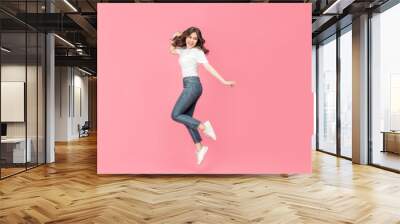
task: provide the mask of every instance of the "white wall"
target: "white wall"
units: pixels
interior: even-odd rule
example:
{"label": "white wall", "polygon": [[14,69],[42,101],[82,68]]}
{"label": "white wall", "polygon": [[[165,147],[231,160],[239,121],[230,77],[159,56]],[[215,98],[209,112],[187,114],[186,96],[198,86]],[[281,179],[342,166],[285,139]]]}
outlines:
{"label": "white wall", "polygon": [[69,115],[68,110],[69,105],[68,102],[69,98],[68,93],[68,87],[70,82],[69,71],[68,67],[56,67],[55,70],[55,141],[64,141],[68,140],[68,125],[67,120]]}
{"label": "white wall", "polygon": [[[78,124],[83,125],[85,121],[88,121],[88,77],[86,76],[84,77],[79,74],[84,74],[79,72],[77,76],[76,73],[77,69],[76,71],[75,69],[74,82],[75,92],[74,101],[75,99],[74,107],[72,111],[76,111],[73,113],[72,126],[72,135],[76,137],[78,137],[79,133],[77,128]],[[81,111],[78,110],[80,109]]]}
{"label": "white wall", "polygon": [[69,67],[56,67],[56,71],[55,112],[56,127],[55,136],[55,141],[67,141],[79,138],[78,128],[78,124],[83,125],[88,119],[88,77],[75,68]]}
{"label": "white wall", "polygon": [[[11,64],[6,64],[1,66],[1,81],[11,81],[26,82],[25,78],[27,77],[30,85],[36,86],[36,79],[32,76],[36,76],[36,66],[29,66],[25,67],[25,65]],[[30,137],[29,135],[34,132],[36,136],[36,125],[37,117],[36,113],[32,113],[32,111],[36,111],[37,104],[36,100],[36,88],[27,88],[27,106],[28,130],[28,137]],[[26,122],[7,122],[7,137],[25,137],[25,130]],[[6,110],[6,108],[2,108],[2,110]],[[31,102],[35,102],[32,105]],[[34,122],[34,124],[31,123]]]}

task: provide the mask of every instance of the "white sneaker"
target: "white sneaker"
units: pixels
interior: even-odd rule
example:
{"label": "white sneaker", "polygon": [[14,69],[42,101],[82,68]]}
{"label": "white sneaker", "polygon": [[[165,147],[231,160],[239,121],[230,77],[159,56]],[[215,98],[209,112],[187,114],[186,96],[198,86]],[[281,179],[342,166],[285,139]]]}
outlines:
{"label": "white sneaker", "polygon": [[207,121],[202,124],[206,127],[205,128],[203,132],[206,134],[206,135],[210,137],[214,140],[216,140],[216,135],[214,130],[210,122],[211,121]]}
{"label": "white sneaker", "polygon": [[200,165],[204,158],[208,150],[208,147],[206,146],[202,146],[202,148],[201,149],[196,151],[197,160],[197,164]]}

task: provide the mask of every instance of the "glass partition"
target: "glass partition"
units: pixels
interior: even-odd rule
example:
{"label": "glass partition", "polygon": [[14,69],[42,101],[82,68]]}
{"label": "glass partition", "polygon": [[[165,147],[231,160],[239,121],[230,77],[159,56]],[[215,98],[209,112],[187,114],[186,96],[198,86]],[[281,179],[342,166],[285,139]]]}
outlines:
{"label": "glass partition", "polygon": [[22,171],[26,169],[26,162],[31,162],[32,151],[30,151],[29,144],[27,151],[26,136],[26,92],[27,88],[26,83],[27,68],[26,63],[27,54],[26,49],[26,32],[11,32],[7,33],[3,32],[1,35],[1,45],[2,49],[1,56],[1,105],[0,109],[1,113],[1,119],[2,133],[0,151],[1,149],[1,162],[2,160],[1,172],[2,178]]}
{"label": "glass partition", "polygon": [[0,177],[1,179],[6,177],[36,166],[45,162],[45,62],[46,56],[45,47],[46,41],[44,32],[42,33],[29,23],[37,17],[31,15],[32,19],[26,23],[18,19],[23,17],[29,13],[43,13],[45,9],[44,6],[45,1],[0,1],[0,7],[15,11],[11,13],[0,12],[0,44],[1,48],[0,65],[1,69],[0,78],[1,83],[0,90],[1,95],[0,102],[1,133],[2,133],[0,148]]}

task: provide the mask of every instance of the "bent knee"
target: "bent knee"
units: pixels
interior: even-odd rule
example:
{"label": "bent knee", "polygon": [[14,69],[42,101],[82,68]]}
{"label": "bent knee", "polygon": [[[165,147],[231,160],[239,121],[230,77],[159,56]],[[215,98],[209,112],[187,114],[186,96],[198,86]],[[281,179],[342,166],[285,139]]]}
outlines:
{"label": "bent knee", "polygon": [[171,119],[175,121],[177,121],[179,114],[180,113],[172,112],[171,115]]}

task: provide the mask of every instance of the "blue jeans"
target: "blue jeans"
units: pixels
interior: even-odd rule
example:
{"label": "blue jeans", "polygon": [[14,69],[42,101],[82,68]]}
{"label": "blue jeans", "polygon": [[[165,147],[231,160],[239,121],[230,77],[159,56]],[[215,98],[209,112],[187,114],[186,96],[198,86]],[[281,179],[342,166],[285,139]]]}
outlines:
{"label": "blue jeans", "polygon": [[202,86],[200,80],[198,76],[183,77],[183,86],[184,88],[175,105],[172,111],[171,117],[175,121],[184,124],[188,130],[194,142],[194,143],[198,143],[202,141],[201,137],[197,128],[199,127],[200,121],[192,117],[195,109],[196,104],[202,93]]}

